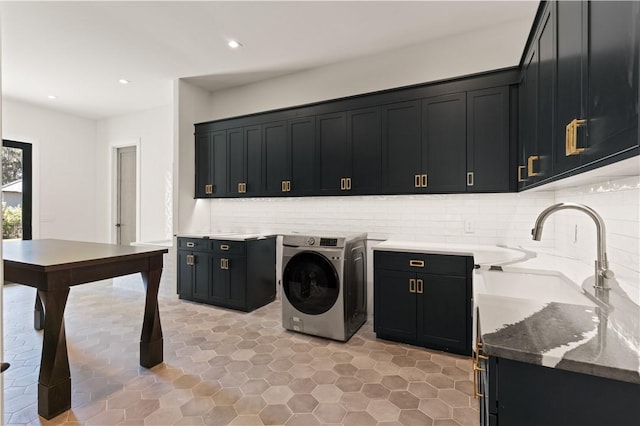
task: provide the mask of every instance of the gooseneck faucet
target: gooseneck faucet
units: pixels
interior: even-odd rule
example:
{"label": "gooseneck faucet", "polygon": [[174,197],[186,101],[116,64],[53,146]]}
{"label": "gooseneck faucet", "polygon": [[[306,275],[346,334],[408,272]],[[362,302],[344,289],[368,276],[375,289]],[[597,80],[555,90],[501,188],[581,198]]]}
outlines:
{"label": "gooseneck faucet", "polygon": [[606,231],[604,222],[601,216],[591,208],[582,204],[572,203],[559,203],[551,206],[542,211],[536,220],[535,225],[531,232],[534,241],[540,241],[545,220],[553,213],[560,210],[571,209],[582,211],[594,220],[596,226],[597,236],[597,258],[595,262],[595,282],[594,287],[597,289],[605,289],[609,288],[606,280],[614,277],[614,272],[608,269],[608,262],[606,252]]}

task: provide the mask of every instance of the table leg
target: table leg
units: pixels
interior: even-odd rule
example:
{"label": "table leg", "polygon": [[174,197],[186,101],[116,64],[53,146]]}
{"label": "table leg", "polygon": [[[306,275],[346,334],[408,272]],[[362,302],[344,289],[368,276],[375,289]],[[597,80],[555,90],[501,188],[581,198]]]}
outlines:
{"label": "table leg", "polygon": [[45,312],[44,325],[44,336],[40,369],[38,389],[38,412],[40,416],[50,419],[71,408],[71,382],[64,323],[64,312],[69,292],[69,288],[56,291],[37,291],[44,305]]}
{"label": "table leg", "polygon": [[44,311],[42,303],[40,296],[38,292],[36,292],[35,304],[34,309],[34,330],[42,330],[44,327]]}
{"label": "table leg", "polygon": [[158,294],[161,274],[162,272],[162,258],[160,255],[160,268],[142,272],[142,276],[146,291],[146,296],[144,316],[140,344],[140,365],[147,368],[150,368],[163,362],[163,339],[158,306]]}

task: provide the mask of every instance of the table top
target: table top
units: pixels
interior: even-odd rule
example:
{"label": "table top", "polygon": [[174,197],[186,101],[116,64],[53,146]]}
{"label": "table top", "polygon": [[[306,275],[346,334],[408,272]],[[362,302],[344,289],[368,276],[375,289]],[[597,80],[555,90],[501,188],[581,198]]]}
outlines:
{"label": "table top", "polygon": [[154,247],[125,246],[112,244],[51,239],[42,239],[40,240],[25,240],[3,241],[3,258],[5,265],[10,264],[30,265],[42,270],[52,270],[86,263],[89,264],[102,262],[123,260],[129,258],[147,257],[151,255],[169,252],[166,248]]}

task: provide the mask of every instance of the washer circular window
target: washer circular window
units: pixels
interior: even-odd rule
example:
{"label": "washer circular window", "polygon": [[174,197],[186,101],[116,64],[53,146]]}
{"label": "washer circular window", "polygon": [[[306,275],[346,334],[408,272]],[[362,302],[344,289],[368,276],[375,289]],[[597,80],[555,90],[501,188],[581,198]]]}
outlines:
{"label": "washer circular window", "polygon": [[306,314],[315,315],[321,314],[329,310],[335,303],[339,295],[339,279],[334,267],[325,257],[313,252],[302,252],[292,257],[286,266],[283,273],[283,290],[289,302],[299,311]]}

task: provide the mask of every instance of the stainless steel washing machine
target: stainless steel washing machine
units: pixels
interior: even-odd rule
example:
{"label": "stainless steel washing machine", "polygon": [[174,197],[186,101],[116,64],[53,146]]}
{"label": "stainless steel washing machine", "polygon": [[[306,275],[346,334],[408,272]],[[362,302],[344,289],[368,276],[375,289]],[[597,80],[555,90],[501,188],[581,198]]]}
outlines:
{"label": "stainless steel washing machine", "polygon": [[340,236],[321,234],[319,235],[283,235],[282,282],[282,303],[283,327],[286,329],[346,342],[360,327],[366,321],[366,234]]}

